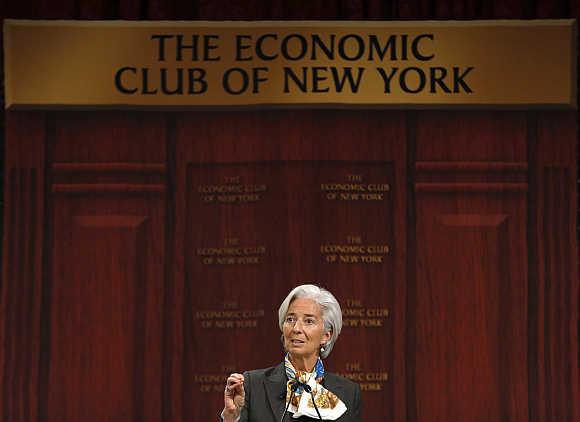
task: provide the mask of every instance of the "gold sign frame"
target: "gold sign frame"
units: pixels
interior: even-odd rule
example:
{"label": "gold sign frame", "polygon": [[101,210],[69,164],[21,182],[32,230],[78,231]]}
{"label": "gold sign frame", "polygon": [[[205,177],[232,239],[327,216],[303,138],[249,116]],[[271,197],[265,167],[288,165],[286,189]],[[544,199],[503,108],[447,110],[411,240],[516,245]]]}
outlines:
{"label": "gold sign frame", "polygon": [[378,21],[265,21],[243,22],[197,21],[52,21],[6,20],[4,24],[5,89],[7,109],[78,108],[170,108],[251,106],[443,108],[455,107],[575,109],[577,105],[576,68],[576,22],[572,19],[561,20],[427,21],[416,22]]}

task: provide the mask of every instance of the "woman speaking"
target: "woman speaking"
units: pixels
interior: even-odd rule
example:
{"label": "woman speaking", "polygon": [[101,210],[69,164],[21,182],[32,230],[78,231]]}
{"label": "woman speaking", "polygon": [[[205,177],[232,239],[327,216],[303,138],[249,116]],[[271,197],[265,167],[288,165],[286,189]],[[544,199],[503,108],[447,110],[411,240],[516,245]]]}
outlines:
{"label": "woman speaking", "polygon": [[269,422],[292,421],[300,422],[317,421],[360,422],[360,389],[357,384],[347,379],[326,371],[322,362],[330,353],[342,328],[342,315],[340,306],[334,296],[328,291],[314,285],[306,284],[294,288],[283,301],[279,309],[279,325],[286,354],[279,365],[270,368],[250,371],[241,374],[233,373],[227,378],[224,396],[224,408],[221,415],[224,422]]}

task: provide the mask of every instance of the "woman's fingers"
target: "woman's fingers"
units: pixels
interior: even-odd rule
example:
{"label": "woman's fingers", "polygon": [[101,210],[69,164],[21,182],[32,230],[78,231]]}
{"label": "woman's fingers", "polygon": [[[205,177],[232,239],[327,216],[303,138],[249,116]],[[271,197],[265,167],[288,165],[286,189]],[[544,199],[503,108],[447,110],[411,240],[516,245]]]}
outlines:
{"label": "woman's fingers", "polygon": [[242,374],[235,373],[231,373],[227,379],[227,383],[241,381],[243,381],[244,378]]}
{"label": "woman's fingers", "polygon": [[226,386],[226,393],[230,395],[239,394],[243,394],[243,383],[233,383],[233,384]]}
{"label": "woman's fingers", "polygon": [[242,374],[232,373],[227,379],[227,385],[242,383],[243,383],[244,379],[243,375]]}
{"label": "woman's fingers", "polygon": [[229,395],[239,394],[244,395],[244,391],[243,387],[244,379],[243,375],[235,373],[227,377],[225,392]]}
{"label": "woman's fingers", "polygon": [[244,382],[244,378],[242,374],[233,373],[227,378],[226,383],[224,395],[226,409],[230,409],[236,413],[239,413],[240,409],[244,406],[245,400],[245,391],[243,386]]}
{"label": "woman's fingers", "polygon": [[232,381],[243,381],[244,379],[243,375],[238,373],[231,373],[227,380],[229,383],[230,379]]}

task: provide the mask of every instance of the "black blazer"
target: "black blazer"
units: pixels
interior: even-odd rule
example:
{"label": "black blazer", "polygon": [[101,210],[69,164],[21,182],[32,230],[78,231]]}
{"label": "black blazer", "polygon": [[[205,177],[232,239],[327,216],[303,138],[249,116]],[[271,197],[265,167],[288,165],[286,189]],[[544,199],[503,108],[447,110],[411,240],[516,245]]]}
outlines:
{"label": "black blazer", "polygon": [[[245,405],[241,412],[240,422],[279,422],[285,410],[285,399],[287,378],[285,372],[284,363],[277,366],[265,369],[249,371],[244,373]],[[345,403],[347,410],[336,422],[360,422],[361,410],[360,387],[352,381],[331,373],[325,373],[323,384],[326,388],[335,394]],[[304,421],[319,421],[319,419],[304,418],[294,419],[288,413],[286,419],[293,422]]]}

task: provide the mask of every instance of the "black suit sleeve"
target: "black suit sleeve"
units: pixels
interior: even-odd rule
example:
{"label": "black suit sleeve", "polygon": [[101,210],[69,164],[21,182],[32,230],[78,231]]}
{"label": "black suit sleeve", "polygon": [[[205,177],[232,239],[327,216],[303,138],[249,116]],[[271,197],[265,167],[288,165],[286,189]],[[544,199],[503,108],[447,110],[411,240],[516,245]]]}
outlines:
{"label": "black suit sleeve", "polygon": [[360,387],[357,383],[356,385],[354,394],[353,405],[352,416],[351,421],[354,422],[360,422],[361,418],[361,400]]}
{"label": "black suit sleeve", "polygon": [[251,394],[251,384],[250,375],[248,371],[243,373],[244,377],[245,402],[245,404],[241,411],[239,422],[248,422],[248,416],[250,412]]}

